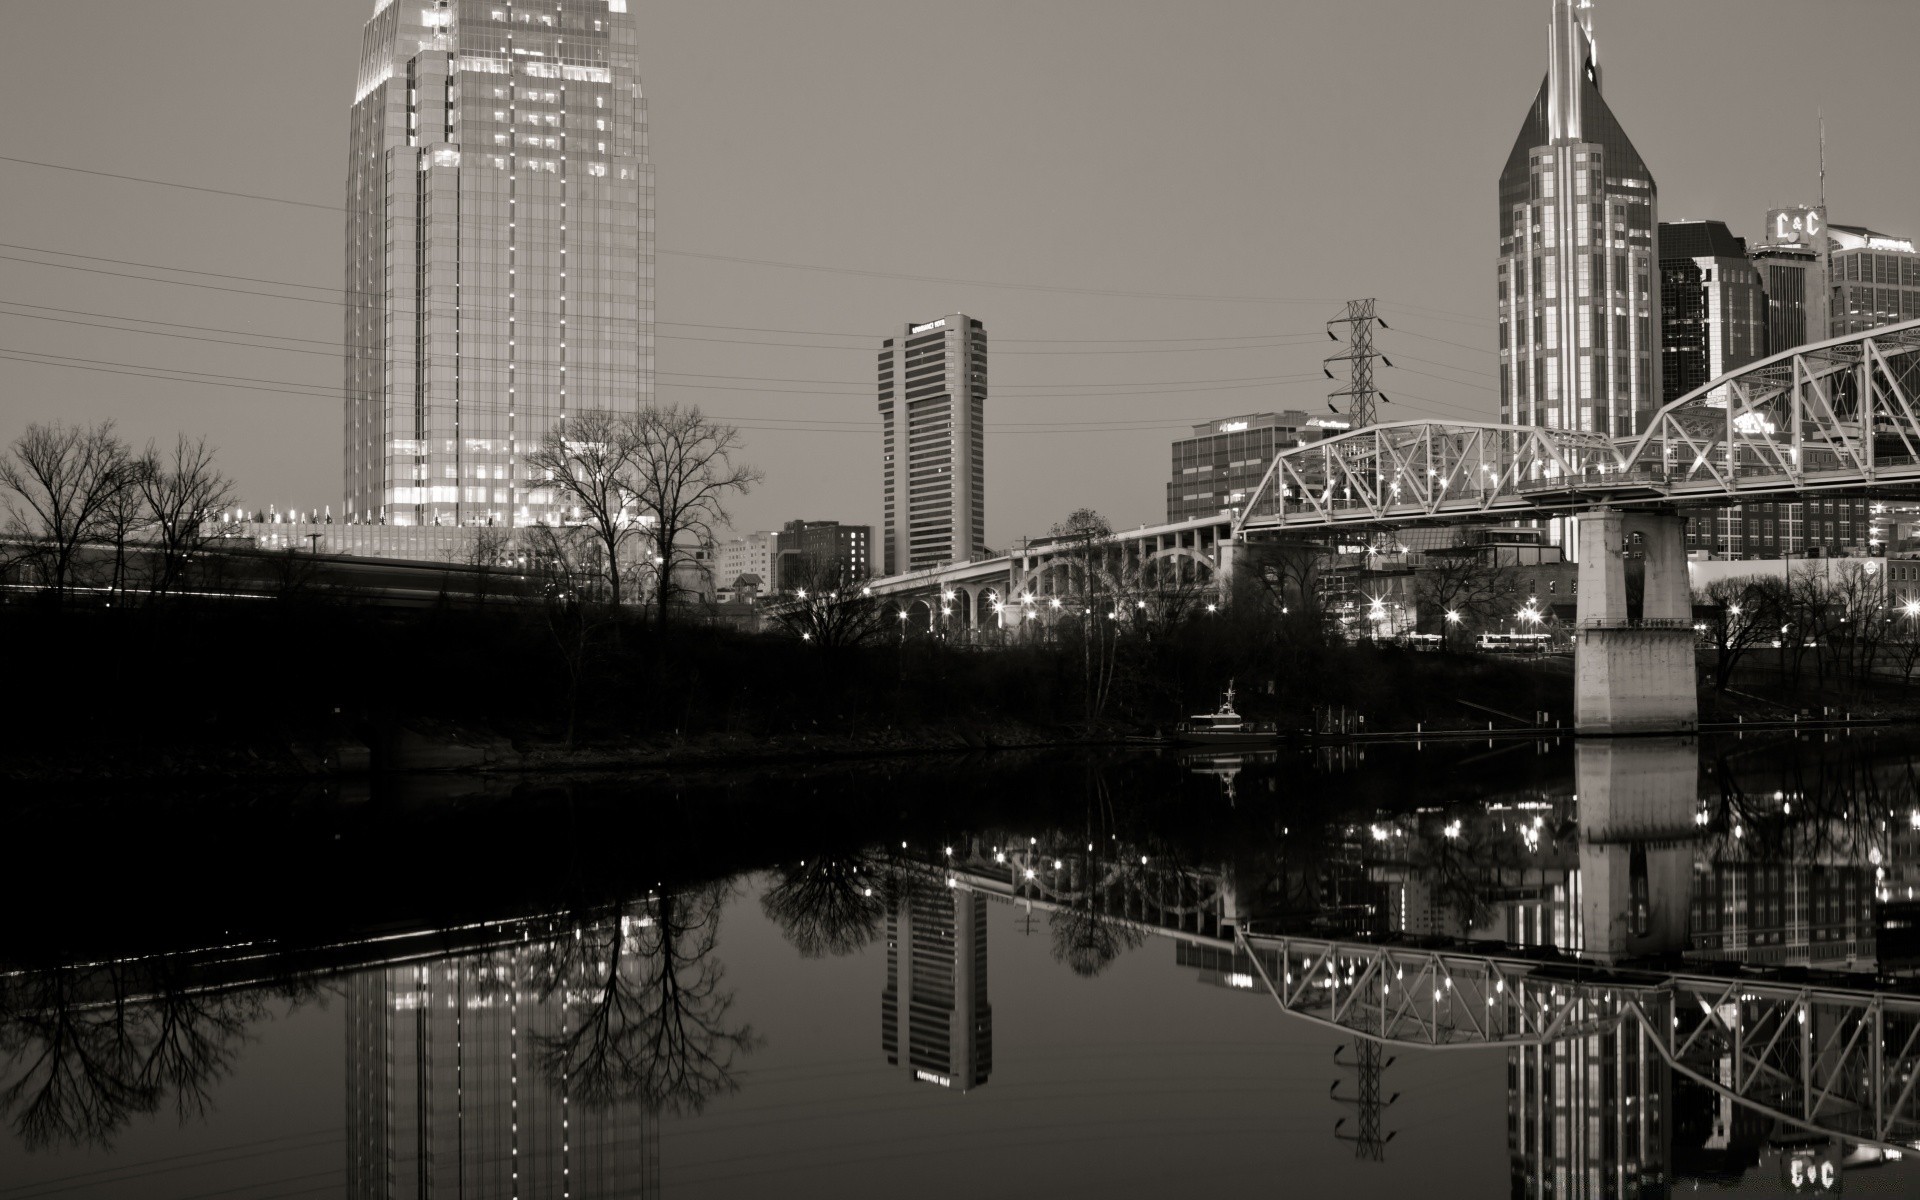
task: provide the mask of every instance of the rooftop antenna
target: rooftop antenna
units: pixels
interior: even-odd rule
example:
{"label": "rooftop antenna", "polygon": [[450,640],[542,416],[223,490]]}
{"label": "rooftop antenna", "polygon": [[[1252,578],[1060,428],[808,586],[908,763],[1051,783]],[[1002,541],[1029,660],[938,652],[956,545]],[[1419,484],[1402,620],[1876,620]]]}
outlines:
{"label": "rooftop antenna", "polygon": [[1817,108],[1817,115],[1819,123],[1819,205],[1824,219],[1826,208],[1825,185],[1826,170],[1825,165],[1825,153],[1824,120],[1823,110]]}

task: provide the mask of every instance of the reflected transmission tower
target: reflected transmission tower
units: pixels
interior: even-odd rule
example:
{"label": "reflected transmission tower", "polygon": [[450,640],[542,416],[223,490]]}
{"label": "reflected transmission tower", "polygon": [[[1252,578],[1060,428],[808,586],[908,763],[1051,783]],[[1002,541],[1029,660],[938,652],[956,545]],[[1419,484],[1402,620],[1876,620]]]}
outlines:
{"label": "reflected transmission tower", "polygon": [[1375,298],[1348,300],[1345,313],[1327,321],[1328,338],[1337,342],[1341,340],[1333,326],[1347,324],[1347,352],[1323,359],[1323,370],[1329,379],[1338,379],[1330,367],[1335,362],[1347,363],[1348,385],[1329,394],[1329,408],[1336,413],[1342,412],[1341,399],[1346,398],[1345,411],[1355,429],[1377,423],[1375,400],[1390,402],[1387,397],[1377,391],[1373,381],[1373,360],[1378,357],[1387,367],[1393,364],[1373,346],[1373,329],[1376,324],[1382,329],[1389,328],[1375,313]]}
{"label": "reflected transmission tower", "polygon": [[1328,1094],[1338,1103],[1349,1105],[1355,1110],[1356,1132],[1347,1135],[1341,1131],[1347,1120],[1344,1116],[1335,1122],[1334,1133],[1337,1139],[1354,1142],[1356,1159],[1377,1162],[1384,1161],[1385,1145],[1394,1137],[1393,1133],[1382,1134],[1381,1119],[1385,1109],[1400,1098],[1397,1093],[1383,1101],[1381,1083],[1384,1070],[1395,1060],[1389,1058],[1382,1062],[1380,1042],[1357,1036],[1352,1041],[1352,1060],[1343,1060],[1340,1053],[1348,1047],[1336,1047],[1334,1055],[1336,1064],[1353,1072],[1357,1095],[1350,1097],[1338,1096],[1340,1082],[1337,1078]]}

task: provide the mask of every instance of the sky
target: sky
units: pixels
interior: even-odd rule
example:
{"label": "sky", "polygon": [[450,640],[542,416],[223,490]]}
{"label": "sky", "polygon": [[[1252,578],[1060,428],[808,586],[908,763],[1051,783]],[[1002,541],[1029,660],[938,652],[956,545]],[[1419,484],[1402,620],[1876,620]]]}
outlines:
{"label": "sky", "polygon": [[[1326,413],[1325,323],[1351,296],[1379,298],[1386,418],[1493,419],[1495,180],[1545,70],[1548,0],[976,0],[963,6],[898,0],[636,0],[657,193],[658,396],[737,422],[764,483],[731,505],[736,530],[775,528],[791,518],[879,523],[882,487],[871,356],[894,325],[961,310],[985,322],[991,342],[986,451],[987,542],[1003,547],[1089,505],[1123,528],[1163,520],[1170,442],[1195,422],[1284,407]],[[0,59],[0,110],[14,115],[0,144],[0,438],[12,441],[30,422],[113,420],[134,443],[206,434],[249,508],[341,508],[342,405],[339,397],[344,214],[310,206],[343,204],[348,110],[367,0],[68,0],[9,6]],[[1830,217],[1909,237],[1920,233],[1920,141],[1910,65],[1920,45],[1920,4],[1904,0],[1596,0],[1596,35],[1606,97],[1656,177],[1662,219],[1717,218],[1756,238],[1768,207],[1811,202],[1818,192],[1818,113],[1825,113]],[[302,201],[305,206],[212,195],[29,165],[21,159]],[[152,379],[155,369],[220,378]]]}

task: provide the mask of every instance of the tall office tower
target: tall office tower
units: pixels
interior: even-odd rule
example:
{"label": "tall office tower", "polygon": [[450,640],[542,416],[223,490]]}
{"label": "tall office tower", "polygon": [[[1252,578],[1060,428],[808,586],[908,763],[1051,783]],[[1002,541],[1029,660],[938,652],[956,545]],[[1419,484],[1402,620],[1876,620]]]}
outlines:
{"label": "tall office tower", "polygon": [[1829,251],[1824,210],[1819,208],[1783,208],[1770,211],[1760,243],[1750,252],[1768,302],[1766,354],[1776,354],[1829,336],[1827,265]]}
{"label": "tall office tower", "polygon": [[594,1048],[574,1045],[583,1036],[602,1036],[582,1019],[604,987],[603,963],[581,963],[581,978],[550,987],[549,969],[572,950],[571,938],[563,946],[537,942],[414,965],[370,969],[350,977],[346,991],[346,1196],[351,1200],[425,1200],[432,1196],[657,1196],[659,1192],[658,1120],[638,1097],[609,1100],[565,1065],[590,1058]]}
{"label": "tall office tower", "polygon": [[351,522],[521,525],[558,515],[552,498],[526,470],[526,455],[579,410],[635,411],[653,392],[653,185],[637,62],[637,34],[628,0],[378,0],[366,27],[351,117],[348,182],[345,407],[345,508]]}
{"label": "tall office tower", "polygon": [[1549,70],[1500,176],[1498,277],[1501,417],[1504,422],[1627,436],[1637,432],[1660,403],[1657,296],[1653,291],[1657,191],[1653,178],[1602,97],[1592,38],[1591,0],[1551,0]]}
{"label": "tall office tower", "polygon": [[890,909],[887,920],[887,983],[882,999],[883,1046],[890,1065],[906,1064],[915,1080],[964,1091],[987,1083],[992,1067],[992,1013],[988,996],[986,900],[974,889],[904,886]]}
{"label": "tall office tower", "polygon": [[1601,1008],[1592,1017],[1614,1022],[1606,1031],[1508,1051],[1508,1106],[1512,1197],[1656,1198],[1669,1195],[1672,1136],[1670,1117],[1672,1075],[1651,1036],[1638,1022],[1617,1017],[1615,1008],[1592,998],[1574,1001],[1575,1009]]}
{"label": "tall office tower", "polygon": [[1725,373],[1766,356],[1768,313],[1759,275],[1748,256],[1745,241],[1733,235],[1722,221],[1661,222],[1658,239],[1661,291],[1662,404],[1671,402]]}
{"label": "tall office tower", "polygon": [[984,406],[987,396],[987,337],[982,323],[957,312],[932,321],[905,325],[897,336],[886,339],[878,356],[878,406],[883,425],[884,573],[888,575],[985,556],[984,453]]}

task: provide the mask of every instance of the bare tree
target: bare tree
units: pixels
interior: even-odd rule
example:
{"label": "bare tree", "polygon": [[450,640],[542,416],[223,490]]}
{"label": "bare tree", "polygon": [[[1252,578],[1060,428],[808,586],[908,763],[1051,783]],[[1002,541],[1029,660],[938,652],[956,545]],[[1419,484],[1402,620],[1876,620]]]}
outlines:
{"label": "bare tree", "polygon": [[672,578],[677,567],[694,561],[691,548],[679,545],[682,534],[692,534],[699,543],[714,542],[714,530],[729,523],[724,503],[731,495],[745,493],[763,478],[759,471],[732,460],[741,443],[738,427],[709,421],[698,407],[669,406],[643,409],[633,420],[634,473],[638,508],[650,523],[659,621],[665,625],[676,588]]}
{"label": "bare tree", "polygon": [[110,511],[129,486],[129,454],[126,446],[115,434],[111,420],[90,427],[32,424],[14,443],[9,454],[0,459],[0,487],[11,494],[6,498],[10,530],[35,542],[29,556],[52,595],[62,597],[73,587],[81,546],[109,535]]}
{"label": "bare tree", "polygon": [[598,564],[592,564],[591,544],[595,535],[582,527],[558,528],[538,524],[524,531],[530,572],[541,581],[542,612],[561,659],[565,676],[566,744],[572,746],[575,737],[580,689],[593,660],[591,652],[596,633],[604,622],[596,620],[583,594],[589,580],[598,575]]}
{"label": "bare tree", "polygon": [[537,449],[528,454],[526,464],[536,473],[535,490],[549,490],[554,502],[572,510],[571,521],[590,531],[604,559],[601,574],[607,584],[609,602],[616,606],[621,602],[621,561],[623,549],[641,532],[634,508],[639,498],[639,430],[634,419],[600,411],[585,411],[571,415],[562,425],[550,429]]}
{"label": "bare tree", "polygon": [[[1050,535],[1063,547],[1068,591],[1080,599],[1080,633],[1083,655],[1083,716],[1089,730],[1097,718],[1111,686],[1116,636],[1115,623],[1096,614],[1096,596],[1102,591],[1100,575],[1107,574],[1102,550],[1113,537],[1111,523],[1092,508],[1079,508],[1051,528]],[[1109,599],[1117,588],[1107,587]]]}
{"label": "bare tree", "polygon": [[878,864],[856,854],[819,856],[779,870],[771,887],[761,897],[761,908],[805,958],[853,954],[875,940],[886,912],[886,900],[875,891],[884,893],[889,883],[879,876]]}
{"label": "bare tree", "polygon": [[221,530],[223,513],[234,503],[234,483],[214,467],[214,453],[204,438],[191,441],[183,434],[179,435],[169,457],[150,442],[134,473],[146,521],[152,531],[157,559],[149,579],[149,592],[161,596],[181,585],[189,563]]}
{"label": "bare tree", "polygon": [[1715,650],[1715,687],[1723,692],[1739,660],[1754,647],[1769,642],[1776,636],[1787,609],[1787,585],[1783,579],[1764,576],[1717,578],[1698,593],[1699,602],[1713,607],[1714,615],[1708,619],[1704,637]]}
{"label": "bare tree", "polygon": [[1445,645],[1450,647],[1453,639],[1497,622],[1502,614],[1510,612],[1519,589],[1513,572],[1489,562],[1478,554],[1429,554],[1415,579],[1415,600],[1422,613],[1437,622]]}
{"label": "bare tree", "polygon": [[866,643],[878,637],[884,624],[882,605],[862,580],[843,583],[832,561],[805,559],[785,567],[792,589],[774,603],[773,615],[782,628],[805,641],[829,652]]}
{"label": "bare tree", "polygon": [[585,1104],[599,1107],[631,1098],[653,1112],[697,1114],[711,1098],[738,1090],[734,1060],[755,1050],[759,1040],[750,1028],[729,1018],[734,995],[724,984],[724,968],[714,955],[725,885],[713,885],[689,894],[669,895],[647,904],[642,920],[584,922],[547,946],[536,968],[542,996],[563,993],[576,998],[567,1032],[542,1040],[542,1062],[553,1081],[564,1079]]}

